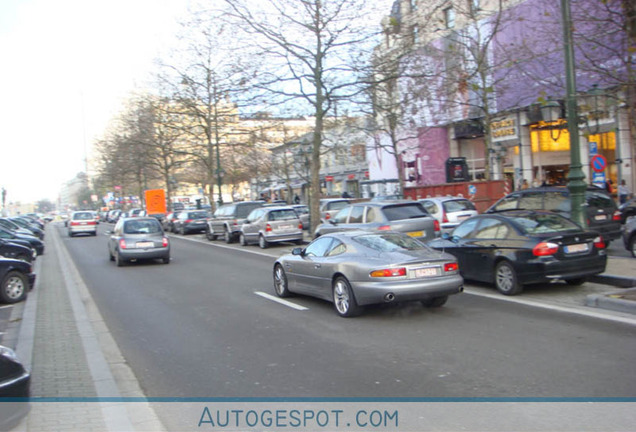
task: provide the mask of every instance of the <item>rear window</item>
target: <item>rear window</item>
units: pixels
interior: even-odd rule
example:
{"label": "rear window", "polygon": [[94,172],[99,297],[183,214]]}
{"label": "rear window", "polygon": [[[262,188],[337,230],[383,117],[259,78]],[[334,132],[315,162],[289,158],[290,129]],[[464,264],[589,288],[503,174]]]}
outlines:
{"label": "rear window", "polygon": [[188,216],[189,219],[204,219],[208,217],[208,216],[207,212],[190,212]]}
{"label": "rear window", "polygon": [[580,227],[570,220],[555,214],[536,214],[538,215],[520,216],[514,216],[510,218],[519,226],[520,226],[523,232],[530,235],[534,234],[555,233],[565,231],[579,231]]}
{"label": "rear window", "polygon": [[160,224],[155,220],[144,220],[142,221],[136,220],[132,221],[129,221],[124,224],[124,234],[143,234],[160,233],[162,230]]}
{"label": "rear window", "polygon": [[262,206],[261,204],[258,204],[254,203],[256,204],[246,205],[238,205],[236,211],[236,217],[239,218],[245,218],[249,215],[251,211]]}
{"label": "rear window", "polygon": [[298,217],[296,213],[293,209],[290,209],[286,210],[280,210],[272,211],[269,213],[268,220],[273,221],[290,220],[294,219],[298,219]]}
{"label": "rear window", "polygon": [[471,210],[475,210],[473,203],[468,200],[453,200],[451,201],[446,201],[443,203],[446,213]]}
{"label": "rear window", "polygon": [[405,235],[391,233],[385,234],[375,234],[363,235],[354,237],[354,240],[365,246],[380,252],[407,251],[429,249],[427,246],[417,240]]}
{"label": "rear window", "polygon": [[602,192],[591,191],[587,191],[585,195],[586,195],[586,200],[588,205],[595,208],[612,209],[616,206],[614,202],[611,197],[606,194]]}
{"label": "rear window", "polygon": [[327,204],[326,209],[330,211],[335,210],[340,210],[349,205],[349,201],[337,201],[335,202],[331,202]]}
{"label": "rear window", "polygon": [[73,216],[73,219],[76,220],[92,220],[94,219],[94,215],[92,213],[88,212],[83,212],[79,213],[75,213]]}
{"label": "rear window", "polygon": [[429,214],[420,203],[414,203],[412,204],[387,206],[382,208],[382,211],[387,219],[391,221],[409,219],[425,217],[429,216]]}

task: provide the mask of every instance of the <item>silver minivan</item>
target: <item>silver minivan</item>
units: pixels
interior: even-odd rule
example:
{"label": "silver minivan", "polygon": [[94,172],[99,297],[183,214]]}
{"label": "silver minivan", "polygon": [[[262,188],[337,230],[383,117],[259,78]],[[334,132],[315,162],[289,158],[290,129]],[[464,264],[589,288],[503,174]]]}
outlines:
{"label": "silver minivan", "polygon": [[440,222],[442,231],[445,232],[451,231],[463,221],[478,214],[476,208],[472,202],[464,197],[446,196],[442,197],[430,197],[417,200],[422,203],[427,211]]}
{"label": "silver minivan", "polygon": [[292,207],[286,206],[281,207],[263,207],[253,210],[248,216],[241,227],[239,237],[241,245],[245,246],[254,243],[258,243],[261,248],[267,248],[270,243],[279,242],[294,242],[297,244],[303,244],[303,226],[296,211]]}

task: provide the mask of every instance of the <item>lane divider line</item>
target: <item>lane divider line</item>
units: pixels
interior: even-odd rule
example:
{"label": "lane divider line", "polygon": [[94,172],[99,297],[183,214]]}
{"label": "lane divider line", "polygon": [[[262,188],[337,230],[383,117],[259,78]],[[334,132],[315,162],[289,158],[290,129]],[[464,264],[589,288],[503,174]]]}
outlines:
{"label": "lane divider line", "polygon": [[286,306],[297,310],[303,311],[308,309],[307,307],[301,306],[291,302],[271,295],[263,292],[256,291],[255,294],[265,298]]}

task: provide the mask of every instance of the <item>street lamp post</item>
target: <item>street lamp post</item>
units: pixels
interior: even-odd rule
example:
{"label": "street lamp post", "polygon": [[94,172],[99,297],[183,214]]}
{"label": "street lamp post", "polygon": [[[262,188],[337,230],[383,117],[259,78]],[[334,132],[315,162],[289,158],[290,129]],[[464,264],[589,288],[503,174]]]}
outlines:
{"label": "street lamp post", "polygon": [[581,163],[576,91],[576,82],[574,60],[574,50],[573,45],[570,0],[561,0],[562,23],[564,36],[564,52],[565,60],[567,117],[568,129],[570,137],[570,154],[571,160],[567,186],[570,192],[571,210],[571,219],[584,227],[587,226],[584,214],[583,207],[585,203],[585,192],[587,185],[584,180],[586,175],[583,172]]}

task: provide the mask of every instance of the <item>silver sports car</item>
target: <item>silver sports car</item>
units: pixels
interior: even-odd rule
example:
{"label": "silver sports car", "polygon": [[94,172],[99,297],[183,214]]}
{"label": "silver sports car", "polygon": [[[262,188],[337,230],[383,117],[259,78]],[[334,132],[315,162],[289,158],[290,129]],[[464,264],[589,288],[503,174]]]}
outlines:
{"label": "silver sports car", "polygon": [[457,260],[451,255],[431,249],[420,241],[402,233],[389,231],[379,232],[350,231],[323,235],[312,242],[305,248],[294,248],[292,253],[280,257],[274,265],[273,275],[276,294],[280,297],[287,297],[294,293],[309,295],[333,302],[336,312],[343,317],[355,316],[361,312],[361,307],[368,304],[410,301],[421,301],[425,306],[438,307],[444,305],[450,295],[463,291],[463,279],[460,275]]}

